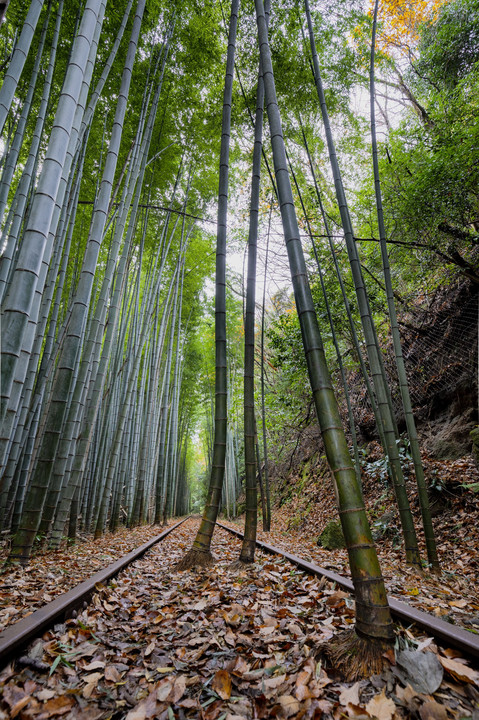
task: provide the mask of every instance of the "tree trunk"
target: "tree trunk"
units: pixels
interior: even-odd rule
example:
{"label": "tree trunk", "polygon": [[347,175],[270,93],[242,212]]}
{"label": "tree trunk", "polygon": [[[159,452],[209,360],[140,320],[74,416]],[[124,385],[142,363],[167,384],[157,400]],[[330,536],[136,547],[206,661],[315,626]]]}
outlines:
{"label": "tree trunk", "polygon": [[[365,643],[358,642],[361,648],[360,670],[369,672],[381,656],[381,645],[392,642],[394,635],[384,584],[369,527],[360,489],[342,428],[337,403],[333,391],[306,271],[288,171],[279,110],[277,103],[272,64],[262,0],[255,0],[262,67],[264,76],[266,104],[269,121],[275,171],[284,233],[309,376],[327,458],[333,475],[340,516],[347,545],[352,577],[356,596],[356,627],[357,637],[368,639]],[[374,646],[375,651],[367,656],[367,649]]]}
{"label": "tree trunk", "polygon": [[217,229],[215,317],[215,341],[216,355],[215,378],[215,434],[212,464],[207,504],[205,508],[200,526],[192,548],[178,565],[178,569],[186,569],[198,564],[210,564],[212,560],[210,549],[214,529],[220,505],[225,467],[227,424],[227,364],[226,341],[226,247],[229,155],[232,93],[237,20],[239,0],[232,0],[229,28],[227,61],[223,101],[222,129],[220,159],[220,168]]}

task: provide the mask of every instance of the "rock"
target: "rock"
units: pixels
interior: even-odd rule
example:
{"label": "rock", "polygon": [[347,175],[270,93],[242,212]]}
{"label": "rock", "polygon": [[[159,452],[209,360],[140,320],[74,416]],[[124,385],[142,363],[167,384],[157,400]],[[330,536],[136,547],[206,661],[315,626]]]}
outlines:
{"label": "rock", "polygon": [[322,547],[328,550],[343,548],[346,546],[341,526],[339,522],[331,521],[326,526],[318,539],[317,544]]}
{"label": "rock", "polygon": [[479,426],[470,431],[469,436],[472,441],[472,454],[477,465],[479,468]]}
{"label": "rock", "polygon": [[471,441],[473,442],[471,435],[471,428],[474,433],[473,410],[469,408],[459,415],[438,418],[435,422],[430,424],[424,444],[424,449],[437,459],[456,459],[471,451]]}

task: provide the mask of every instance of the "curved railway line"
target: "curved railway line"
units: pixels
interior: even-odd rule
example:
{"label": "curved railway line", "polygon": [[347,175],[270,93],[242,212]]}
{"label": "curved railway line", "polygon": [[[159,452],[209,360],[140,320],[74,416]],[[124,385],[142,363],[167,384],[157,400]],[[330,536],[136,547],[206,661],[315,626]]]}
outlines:
{"label": "curved railway line", "polygon": [[[0,634],[0,666],[15,657],[44,631],[63,619],[68,617],[90,599],[98,584],[104,584],[127,566],[145,554],[151,547],[160,542],[182,524],[188,518],[183,518],[172,526],[66,593],[58,597],[30,615],[7,627]],[[404,623],[415,625],[442,642],[458,649],[462,652],[475,658],[479,658],[479,635],[444,621],[394,598],[388,597],[393,616]],[[281,556],[308,574],[325,578],[347,591],[353,592],[352,580],[307,561],[262,541],[257,541],[257,547],[268,553]],[[218,526],[241,539],[244,535],[239,531],[218,522]]]}

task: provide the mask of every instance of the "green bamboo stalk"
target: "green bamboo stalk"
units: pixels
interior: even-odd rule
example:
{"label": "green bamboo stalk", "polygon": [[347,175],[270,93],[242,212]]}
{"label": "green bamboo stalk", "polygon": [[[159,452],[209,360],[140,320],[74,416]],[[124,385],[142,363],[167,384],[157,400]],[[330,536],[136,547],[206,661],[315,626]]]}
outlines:
{"label": "green bamboo stalk", "polygon": [[344,367],[336,333],[325,284],[323,271],[320,262],[315,241],[301,191],[293,168],[287,152],[286,153],[289,168],[299,197],[308,234],[311,241],[319,277],[331,334],[331,338],[334,346],[343,389],[347,407],[348,417],[353,449],[354,461],[358,481],[361,485],[361,470],[358,447],[354,416],[352,410],[350,395]]}
{"label": "green bamboo stalk", "polygon": [[2,134],[5,124],[26,59],[30,49],[31,44],[43,5],[43,0],[32,0],[13,54],[5,74],[2,86],[0,89],[0,134]]}
{"label": "green bamboo stalk", "polygon": [[409,564],[420,566],[420,557],[415,529],[406,489],[396,441],[396,427],[391,408],[390,394],[385,377],[384,369],[378,347],[378,342],[363,277],[338,162],[322,85],[308,0],[304,0],[309,32],[315,82],[322,114],[339,210],[341,217],[351,270],[355,287],[371,372],[379,409],[382,419],[388,457],[390,464],[394,488],[397,500],[405,546],[406,560]]}
{"label": "green bamboo stalk", "polygon": [[46,16],[43,25],[33,68],[30,75],[27,94],[24,101],[20,117],[11,146],[5,160],[0,183],[0,219],[4,218],[3,217],[8,198],[9,191],[19,155],[24,139],[25,130],[31,109],[33,97],[39,74],[50,17],[51,5],[51,0],[49,0]]}
{"label": "green bamboo stalk", "polygon": [[264,468],[264,475],[266,514],[263,515],[263,530],[269,532],[271,528],[271,508],[267,444],[266,421],[265,396],[265,374],[264,370],[265,348],[264,336],[265,334],[265,319],[266,287],[269,245],[271,228],[271,221],[273,205],[273,195],[270,202],[270,208],[268,216],[268,224],[263,283],[262,311],[261,312],[261,406],[262,424],[263,446]]}
{"label": "green bamboo stalk", "polygon": [[279,109],[277,103],[272,64],[262,0],[255,0],[261,58],[264,76],[266,105],[269,121],[275,173],[283,225],[297,309],[314,400],[328,461],[333,475],[340,516],[347,545],[352,578],[356,597],[356,631],[358,635],[367,638],[370,644],[390,643],[394,637],[386,593],[369,527],[360,489],[342,428],[337,404],[332,387],[305,266],[286,159]]}
{"label": "green bamboo stalk", "polygon": [[99,17],[99,12],[105,7],[92,0],[87,0],[78,35],[75,39],[48,146],[32,204],[29,218],[10,287],[2,305],[2,335],[1,400],[0,420],[4,419],[12,387],[15,369],[21,351],[25,329],[28,322],[51,226],[63,167],[65,162],[76,111],[82,89],[83,79]]}
{"label": "green bamboo stalk", "polygon": [[440,572],[440,567],[432,522],[428,496],[415,421],[413,412],[402,349],[396,310],[388,255],[379,170],[375,115],[375,46],[378,6],[378,0],[375,1],[371,45],[370,68],[370,110],[374,182],[377,214],[383,270],[395,357],[401,395],[412,456],[414,465],[429,564],[435,572]]}
{"label": "green bamboo stalk", "polygon": [[351,337],[362,376],[364,380],[368,397],[373,411],[381,444],[387,455],[387,447],[384,435],[382,419],[378,409],[374,390],[371,384],[361,348],[350,306],[344,282],[334,246],[333,239],[329,224],[324,207],[306,136],[300,119],[304,145],[307,155],[323,223],[328,240],[330,251],[341,292],[351,333]]}
{"label": "green bamboo stalk", "polygon": [[[258,73],[254,130],[254,141],[251,194],[249,218],[246,305],[244,324],[245,339],[244,348],[244,443],[246,500],[244,537],[239,558],[240,562],[249,563],[254,562],[257,526],[257,494],[255,449],[256,429],[254,402],[255,324],[257,248],[261,168],[264,101],[264,85],[261,64]],[[268,12],[269,2],[266,2],[264,12]]]}
{"label": "green bamboo stalk", "polygon": [[131,38],[124,69],[104,172],[98,198],[94,208],[91,228],[84,259],[82,271],[76,291],[71,314],[70,326],[60,358],[52,391],[53,398],[47,417],[44,437],[28,495],[24,521],[25,527],[17,533],[11,556],[23,558],[28,557],[40,519],[46,491],[51,477],[52,462],[58,447],[61,429],[68,409],[68,397],[73,391],[74,375],[78,368],[77,359],[84,334],[87,313],[91,296],[94,274],[106,222],[106,215],[112,188],[126,109],[132,71],[144,8],[145,0],[139,0],[133,25]]}
{"label": "green bamboo stalk", "polygon": [[240,0],[232,0],[229,27],[227,58],[223,102],[219,189],[218,202],[216,265],[215,328],[216,363],[215,368],[215,435],[212,466],[208,494],[208,501],[204,511],[201,523],[191,550],[180,563],[179,567],[187,568],[199,563],[211,563],[210,547],[221,498],[225,464],[227,417],[227,365],[226,342],[226,247],[229,157],[232,94],[237,21]]}

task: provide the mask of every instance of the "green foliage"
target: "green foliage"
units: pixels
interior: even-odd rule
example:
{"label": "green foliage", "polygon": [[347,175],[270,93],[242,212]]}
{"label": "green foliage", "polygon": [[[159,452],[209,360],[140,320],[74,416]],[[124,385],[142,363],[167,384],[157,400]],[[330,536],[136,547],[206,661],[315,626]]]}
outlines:
{"label": "green foliage", "polygon": [[443,5],[435,22],[428,23],[423,27],[419,47],[419,59],[414,65],[414,72],[423,82],[439,89],[452,90],[460,81],[465,79],[474,69],[479,59],[479,3],[475,0],[453,0]]}

